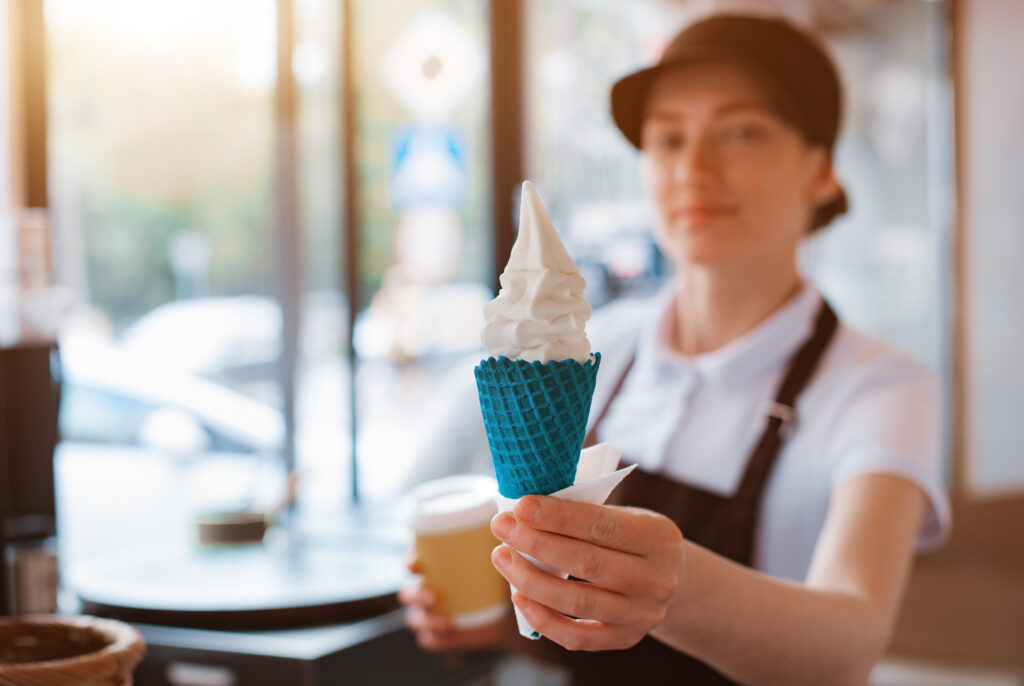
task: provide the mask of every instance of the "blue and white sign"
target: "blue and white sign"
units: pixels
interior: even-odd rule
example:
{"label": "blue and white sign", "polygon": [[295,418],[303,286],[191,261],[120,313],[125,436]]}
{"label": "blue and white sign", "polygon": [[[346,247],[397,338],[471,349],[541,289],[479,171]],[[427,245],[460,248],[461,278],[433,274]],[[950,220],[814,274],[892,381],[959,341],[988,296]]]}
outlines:
{"label": "blue and white sign", "polygon": [[425,207],[442,207],[459,210],[465,201],[467,192],[467,179],[462,135],[452,127],[409,127],[396,132],[392,140],[392,162],[390,190],[392,204],[396,212]]}

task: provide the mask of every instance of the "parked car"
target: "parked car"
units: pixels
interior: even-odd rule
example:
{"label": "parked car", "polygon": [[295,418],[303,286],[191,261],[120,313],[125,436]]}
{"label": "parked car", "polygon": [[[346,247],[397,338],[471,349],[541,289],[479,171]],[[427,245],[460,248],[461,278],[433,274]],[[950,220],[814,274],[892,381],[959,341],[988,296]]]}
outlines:
{"label": "parked car", "polygon": [[246,453],[276,452],[280,450],[283,422],[280,412],[267,405],[205,379],[165,368],[156,357],[144,357],[101,342],[89,341],[62,346],[64,382],[59,424],[62,438],[67,441],[137,445],[179,453],[211,451]]}
{"label": "parked car", "polygon": [[[172,301],[155,308],[128,327],[119,341],[120,347],[128,353],[163,359],[169,367],[237,387],[251,382],[275,378],[277,362],[282,348],[282,320],[279,304],[273,297],[261,295],[195,298]],[[316,291],[305,294],[302,300],[300,343],[303,355],[315,357],[342,347],[347,323],[345,303],[340,294],[333,291]]]}

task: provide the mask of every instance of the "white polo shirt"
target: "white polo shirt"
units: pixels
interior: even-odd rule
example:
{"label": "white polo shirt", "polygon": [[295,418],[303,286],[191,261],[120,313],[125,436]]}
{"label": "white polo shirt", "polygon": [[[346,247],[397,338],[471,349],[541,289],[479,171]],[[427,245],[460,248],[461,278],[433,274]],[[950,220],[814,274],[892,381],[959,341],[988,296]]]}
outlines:
{"label": "white polo shirt", "polygon": [[[677,285],[670,284],[651,300],[617,302],[593,317],[588,333],[594,349],[603,353],[590,419],[594,422],[635,349],[635,363],[599,430],[597,439],[621,445],[625,460],[637,462],[643,468],[724,496],[734,493],[766,421],[764,405],[773,399],[791,356],[810,335],[822,299],[815,287],[806,281],[801,292],[765,321],[740,338],[711,353],[686,357],[672,350]],[[949,528],[949,508],[941,477],[940,393],[936,378],[924,366],[880,341],[840,324],[814,375],[796,402],[796,422],[781,450],[766,487],[755,537],[754,567],[769,574],[798,581],[805,579],[834,487],[849,477],[870,472],[896,474],[916,484],[928,497],[929,509],[918,539],[919,549],[936,545]]]}
{"label": "white polo shirt", "polygon": [[[635,349],[635,363],[599,430],[598,439],[621,445],[624,457],[646,469],[722,495],[734,493],[765,422],[764,405],[774,397],[789,358],[811,333],[821,297],[810,282],[784,307],[742,337],[711,353],[686,358],[671,350],[676,284],[670,283],[652,299],[619,301],[595,312],[587,327],[593,349],[603,355],[589,421],[594,422]],[[834,488],[845,479],[868,472],[896,474],[914,483],[928,496],[929,508],[918,539],[919,550],[936,545],[949,531],[949,508],[941,477],[940,398],[937,380],[924,366],[884,343],[840,324],[815,374],[796,402],[796,422],[781,450],[765,489],[755,541],[754,568],[772,575],[798,581],[805,579]],[[466,470],[493,474],[471,366],[455,370],[454,383],[443,389],[430,421],[432,433],[405,480],[407,484]]]}

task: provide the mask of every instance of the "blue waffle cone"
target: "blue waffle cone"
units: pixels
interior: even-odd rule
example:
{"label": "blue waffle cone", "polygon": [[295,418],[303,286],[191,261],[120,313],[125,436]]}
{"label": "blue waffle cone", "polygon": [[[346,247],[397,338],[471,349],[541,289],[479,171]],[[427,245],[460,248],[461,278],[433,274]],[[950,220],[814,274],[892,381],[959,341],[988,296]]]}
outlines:
{"label": "blue waffle cone", "polygon": [[595,352],[593,360],[582,364],[575,360],[553,361],[545,363],[513,360],[504,357],[484,359],[474,370],[482,414],[501,495],[512,499],[528,494],[549,494],[573,484],[584,436],[601,355]]}

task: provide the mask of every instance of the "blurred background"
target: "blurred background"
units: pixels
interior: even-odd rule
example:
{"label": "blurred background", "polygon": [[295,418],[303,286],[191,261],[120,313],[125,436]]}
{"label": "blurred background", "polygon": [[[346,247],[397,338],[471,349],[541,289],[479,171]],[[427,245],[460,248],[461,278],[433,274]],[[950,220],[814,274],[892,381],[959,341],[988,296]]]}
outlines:
{"label": "blurred background", "polygon": [[[848,95],[837,164],[854,210],[805,246],[804,265],[846,321],[915,355],[942,377],[946,407],[946,471],[957,531],[947,549],[919,560],[889,661],[877,683],[1024,684],[1024,458],[1024,392],[1021,233],[1024,87],[1013,71],[1024,55],[1015,34],[1024,23],[1024,6],[1014,0],[635,0],[176,0],[0,0],[0,348],[43,350],[60,369],[59,442],[54,453],[55,521],[34,531],[55,550],[66,586],[86,585],[113,561],[177,559],[195,548],[192,520],[203,512],[272,507],[295,469],[302,478],[283,536],[331,549],[355,537],[396,556],[407,544],[394,508],[414,461],[434,448],[424,443],[453,376],[478,354],[481,313],[512,245],[521,179],[533,180],[588,284],[587,296],[596,307],[622,295],[652,292],[667,275],[641,189],[638,156],[614,128],[605,103],[613,79],[655,59],[683,22],[715,8],[781,12],[821,33],[839,61]],[[146,586],[149,566],[124,583]]]}

